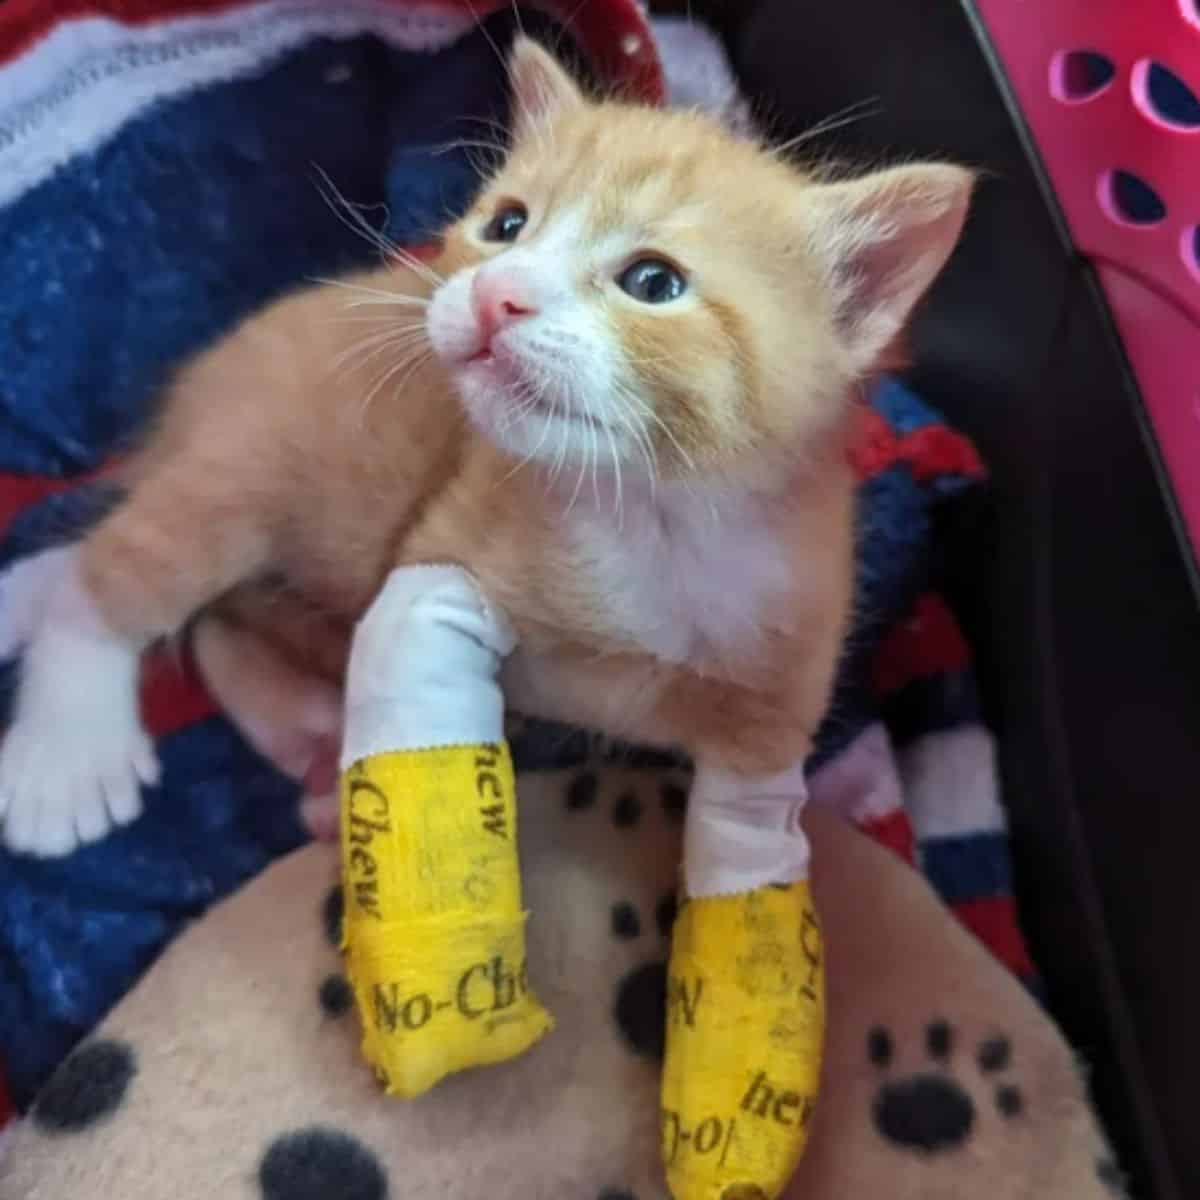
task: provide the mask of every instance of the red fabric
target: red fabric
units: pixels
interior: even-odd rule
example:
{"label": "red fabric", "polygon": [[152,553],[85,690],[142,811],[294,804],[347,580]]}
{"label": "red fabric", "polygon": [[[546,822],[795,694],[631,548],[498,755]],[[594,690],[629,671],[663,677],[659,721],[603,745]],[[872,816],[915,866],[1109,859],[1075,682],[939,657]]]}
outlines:
{"label": "red fabric", "polygon": [[214,704],[195,672],[184,667],[170,649],[162,648],[148,655],[142,667],[141,692],[142,716],[150,732],[158,739],[217,713]]}
{"label": "red fabric", "polygon": [[925,482],[944,474],[954,474],[980,479],[984,473],[983,463],[973,445],[969,440],[943,425],[930,425],[914,431],[899,439],[896,457],[908,464],[918,482]]}
{"label": "red fabric", "polygon": [[892,627],[876,654],[873,666],[873,690],[882,698],[892,695],[912,680],[950,672],[965,671],[970,665],[971,653],[957,622],[939,595],[927,592],[919,598],[910,617]]}
{"label": "red fabric", "polygon": [[89,474],[67,478],[57,478],[0,474],[0,536],[2,536],[11,522],[23,508],[55,493],[69,490],[103,473],[103,469]]}
{"label": "red fabric", "polygon": [[860,480],[866,480],[882,472],[892,465],[896,457],[897,438],[891,427],[882,415],[874,409],[864,404],[858,406],[856,420],[857,425],[848,455],[852,467]]}
{"label": "red fabric", "polygon": [[0,1065],[0,1132],[15,1115],[15,1109],[7,1090],[2,1065]]}
{"label": "red fabric", "polygon": [[103,16],[130,25],[145,24],[168,18],[213,13],[244,5],[248,0],[7,0],[0,8],[0,64],[18,56],[62,22],[93,16]]}
{"label": "red fabric", "polygon": [[882,817],[866,821],[860,826],[866,834],[892,851],[910,865],[915,865],[916,840],[911,823],[906,812],[899,809]]}
{"label": "red fabric", "polygon": [[[660,103],[666,94],[660,63],[645,15],[632,0],[537,0],[537,6],[561,22],[578,40],[606,82],[648,102]],[[215,13],[257,4],[259,0],[8,0],[0,3],[0,65],[22,54],[63,21],[101,15],[128,25],[140,25],[181,17]],[[447,9],[466,9],[480,19],[510,5],[511,0],[441,0]],[[326,0],[334,6],[339,0]]]}
{"label": "red fabric", "polygon": [[986,471],[972,443],[966,438],[943,425],[929,425],[902,435],[896,433],[881,413],[865,405],[859,406],[856,429],[848,456],[851,464],[860,479],[870,479],[900,461],[908,465],[917,481],[923,483],[946,473],[980,479]]}
{"label": "red fabric", "polygon": [[1009,895],[962,902],[952,905],[952,910],[960,921],[1002,962],[1020,978],[1029,979],[1035,975],[1035,969],[1029,957],[1019,929],[1015,902]]}

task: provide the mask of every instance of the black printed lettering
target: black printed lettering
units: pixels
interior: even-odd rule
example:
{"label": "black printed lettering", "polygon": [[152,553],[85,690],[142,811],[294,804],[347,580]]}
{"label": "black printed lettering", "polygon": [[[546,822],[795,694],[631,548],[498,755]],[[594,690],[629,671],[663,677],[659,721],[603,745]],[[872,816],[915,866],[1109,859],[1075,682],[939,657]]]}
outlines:
{"label": "black printed lettering", "polygon": [[769,1119],[785,1127],[805,1126],[810,1118],[811,1101],[807,1101],[796,1091],[791,1089],[780,1091],[768,1081],[767,1073],[759,1071],[739,1104],[741,1110],[762,1119]]}
{"label": "black printed lettering", "polygon": [[691,1028],[695,1027],[697,1012],[703,992],[703,979],[699,978],[689,981],[680,977],[670,976],[667,982],[667,1007],[668,1017],[672,1024],[678,1025],[682,1023]]}
{"label": "black printed lettering", "polygon": [[489,1010],[487,1005],[478,1006],[471,1004],[473,982],[477,976],[482,977],[482,981],[486,984],[488,973],[488,967],[486,963],[478,963],[471,967],[460,977],[456,992],[456,1006],[461,1015],[472,1020],[477,1019],[485,1014]]}
{"label": "black printed lettering", "polygon": [[406,1029],[413,1031],[419,1029],[428,1023],[433,1014],[433,1003],[431,997],[423,992],[410,997],[401,1008],[401,1019]]}
{"label": "black printed lettering", "polygon": [[426,993],[418,993],[405,997],[401,997],[398,983],[374,984],[372,991],[372,1007],[375,1027],[383,1032],[394,1033],[401,1029],[410,1032],[418,1030],[428,1023],[434,1013],[433,999]]}
{"label": "black printed lettering", "polygon": [[503,804],[496,804],[480,808],[480,813],[483,818],[483,827],[485,831],[503,839],[508,839],[505,811]]}
{"label": "black printed lettering", "polygon": [[777,1123],[786,1127],[790,1127],[796,1124],[800,1114],[801,1096],[796,1091],[785,1091],[779,1095],[773,1107],[772,1114],[773,1118]]}
{"label": "black printed lettering", "polygon": [[478,795],[484,799],[503,799],[503,790],[498,776],[491,772],[484,771],[477,774],[476,779],[476,787]]}
{"label": "black printed lettering", "polygon": [[353,892],[354,902],[357,908],[377,920],[383,919],[379,904],[379,892],[378,879],[373,877],[367,879],[355,880],[353,884]]}
{"label": "black printed lettering", "polygon": [[369,842],[374,833],[385,833],[390,831],[390,803],[386,794],[376,785],[367,779],[355,779],[350,782],[348,798],[349,822],[352,832],[357,828],[365,842]]}
{"label": "black printed lettering", "polygon": [[740,1105],[741,1110],[760,1117],[766,1117],[770,1105],[774,1097],[774,1091],[768,1084],[765,1072],[760,1071],[755,1077],[749,1089],[743,1098]]}
{"label": "black printed lettering", "polygon": [[801,987],[801,994],[811,1002],[816,1003],[818,999],[818,989],[822,964],[822,946],[819,926],[812,910],[805,908],[800,934],[801,947],[807,964],[807,976]]}
{"label": "black printed lettering", "polygon": [[698,1154],[706,1154],[715,1149],[722,1139],[722,1122],[718,1117],[710,1116],[704,1120],[697,1126],[693,1138],[693,1147]]}
{"label": "black printed lettering", "polygon": [[660,1113],[660,1134],[663,1160],[668,1165],[674,1163],[679,1150],[681,1130],[681,1123],[678,1113],[663,1108]]}
{"label": "black printed lettering", "polygon": [[360,873],[365,876],[372,877],[376,875],[378,868],[374,857],[368,852],[360,847],[356,846],[350,851],[349,862],[351,871]]}
{"label": "black printed lettering", "polygon": [[491,962],[491,979],[493,987],[493,1011],[498,1011],[510,1007],[516,999],[516,981],[512,973],[504,968],[503,958],[497,956]]}

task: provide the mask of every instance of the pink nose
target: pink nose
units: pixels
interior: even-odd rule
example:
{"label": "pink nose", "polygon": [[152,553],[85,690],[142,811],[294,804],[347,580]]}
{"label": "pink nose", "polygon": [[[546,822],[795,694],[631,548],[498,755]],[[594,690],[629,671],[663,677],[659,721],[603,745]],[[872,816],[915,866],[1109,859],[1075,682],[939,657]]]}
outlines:
{"label": "pink nose", "polygon": [[528,286],[510,272],[481,270],[476,274],[472,286],[471,301],[485,345],[489,345],[497,333],[520,320],[536,314],[537,310],[536,300]]}

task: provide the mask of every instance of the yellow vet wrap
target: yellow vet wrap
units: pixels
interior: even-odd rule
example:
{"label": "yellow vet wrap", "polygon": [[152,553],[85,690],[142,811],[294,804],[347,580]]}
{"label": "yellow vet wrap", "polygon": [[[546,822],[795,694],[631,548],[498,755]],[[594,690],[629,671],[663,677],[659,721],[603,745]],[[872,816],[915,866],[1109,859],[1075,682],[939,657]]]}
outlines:
{"label": "yellow vet wrap", "polygon": [[525,1051],[552,1027],[552,1020],[529,989],[517,853],[514,773],[506,744],[491,744],[384,753],[360,760],[343,773],[341,784],[342,847],[345,897],[345,946],[349,975],[364,1028],[363,1052],[390,1094],[415,1098],[450,1073],[507,1060]]}
{"label": "yellow vet wrap", "polygon": [[743,894],[687,899],[675,925],[667,991],[667,1040],[662,1092],[662,1151],[670,1189],[675,1200],[775,1200],[786,1187],[805,1149],[816,1099],[823,1046],[825,1003],[821,933],[806,881],[784,886],[767,886]]}

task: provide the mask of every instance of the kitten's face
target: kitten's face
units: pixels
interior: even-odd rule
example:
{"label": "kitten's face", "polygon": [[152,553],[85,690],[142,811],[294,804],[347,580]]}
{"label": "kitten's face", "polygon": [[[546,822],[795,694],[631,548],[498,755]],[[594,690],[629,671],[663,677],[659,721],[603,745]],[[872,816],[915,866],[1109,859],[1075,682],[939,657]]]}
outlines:
{"label": "kitten's face", "polygon": [[[856,246],[868,244],[870,216],[836,193],[862,186],[813,184],[750,142],[737,140],[700,115],[588,102],[543,52],[524,41],[514,49],[513,72],[518,118],[509,160],[446,239],[451,258],[467,263],[437,291],[429,308],[428,329],[434,350],[452,373],[471,417],[483,433],[512,454],[545,462],[673,476],[696,470],[735,469],[829,431],[843,413],[848,386],[898,331],[890,317],[859,346],[866,314],[848,298],[864,268],[847,261]],[[950,168],[910,168],[948,173],[960,211],[923,289],[952,245],[965,203],[966,176]],[[886,268],[894,276],[911,265],[895,255]],[[847,210],[838,232],[837,204]]]}

